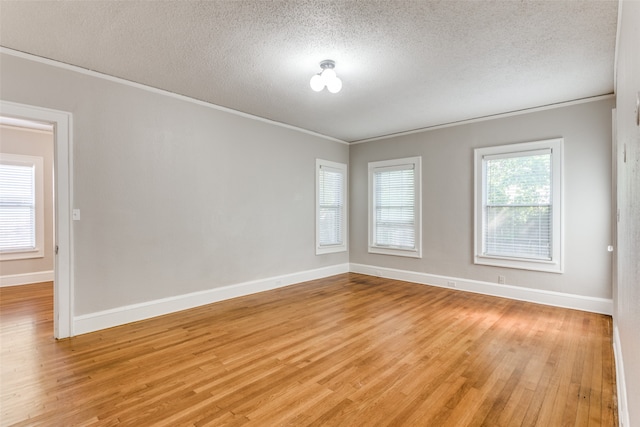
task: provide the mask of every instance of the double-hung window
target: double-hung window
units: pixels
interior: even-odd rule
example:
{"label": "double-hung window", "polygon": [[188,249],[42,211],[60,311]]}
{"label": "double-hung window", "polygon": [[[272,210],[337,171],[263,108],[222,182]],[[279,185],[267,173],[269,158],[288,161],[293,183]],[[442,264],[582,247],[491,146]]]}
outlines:
{"label": "double-hung window", "polygon": [[475,264],[481,264],[562,273],[562,139],[549,140],[476,149],[475,156]]}
{"label": "double-hung window", "polygon": [[373,253],[421,258],[421,157],[413,157],[400,159],[372,162],[368,163],[369,207],[369,237],[368,252]]}
{"label": "double-hung window", "polygon": [[44,235],[43,188],[43,157],[0,153],[0,260],[44,257],[43,243]]}
{"label": "double-hung window", "polygon": [[347,251],[347,211],[346,207],[347,193],[347,168],[346,164],[316,159],[316,255],[321,254]]}

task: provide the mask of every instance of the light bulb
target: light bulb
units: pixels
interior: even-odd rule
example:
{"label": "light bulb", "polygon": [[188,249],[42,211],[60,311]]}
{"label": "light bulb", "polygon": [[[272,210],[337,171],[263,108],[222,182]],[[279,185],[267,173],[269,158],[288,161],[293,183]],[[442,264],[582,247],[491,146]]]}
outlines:
{"label": "light bulb", "polygon": [[311,89],[317,92],[318,92],[322,91],[325,85],[324,81],[321,75],[317,74],[311,77],[310,83]]}
{"label": "light bulb", "polygon": [[325,68],[321,74],[321,76],[325,85],[328,85],[333,79],[337,78],[337,76],[334,70],[329,68],[326,69]]}
{"label": "light bulb", "polygon": [[333,93],[337,93],[341,90],[342,86],[342,82],[340,78],[336,77],[329,81],[326,86],[329,92]]}

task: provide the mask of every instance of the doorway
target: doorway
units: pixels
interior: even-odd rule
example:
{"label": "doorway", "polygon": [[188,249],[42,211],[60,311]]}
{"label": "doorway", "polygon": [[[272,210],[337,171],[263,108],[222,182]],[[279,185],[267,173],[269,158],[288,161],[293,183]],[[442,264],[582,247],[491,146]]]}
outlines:
{"label": "doorway", "polygon": [[53,137],[54,151],[53,155],[54,169],[54,234],[55,238],[54,271],[54,337],[58,339],[73,336],[73,319],[72,315],[73,299],[72,265],[71,210],[72,181],[71,160],[71,125],[72,117],[70,113],[0,100],[0,115],[17,119],[21,119],[53,126]]}
{"label": "doorway", "polygon": [[0,233],[0,286],[10,286],[54,281],[54,246],[53,157],[54,149],[53,128],[51,124],[30,121],[0,116],[0,171],[2,183],[2,227]]}

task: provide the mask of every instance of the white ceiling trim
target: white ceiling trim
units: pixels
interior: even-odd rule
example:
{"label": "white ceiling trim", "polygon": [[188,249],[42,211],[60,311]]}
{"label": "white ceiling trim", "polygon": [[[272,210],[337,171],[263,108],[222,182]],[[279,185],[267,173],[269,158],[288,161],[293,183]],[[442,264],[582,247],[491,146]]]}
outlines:
{"label": "white ceiling trim", "polygon": [[586,103],[615,98],[615,94],[609,94],[553,104],[510,112],[503,113],[482,117],[465,120],[439,125],[403,132],[356,141],[349,143],[349,145],[359,144],[392,138],[419,133],[427,132],[440,129],[480,122],[498,119],[548,110]]}
{"label": "white ceiling trim", "polygon": [[125,85],[139,89],[210,108],[227,113],[296,131],[324,139],[328,141],[337,142],[342,144],[349,145],[348,142],[332,137],[284,123],[275,121],[243,112],[211,103],[150,86],[84,68],[31,54],[0,46],[0,54],[5,54],[71,71],[90,76]]}

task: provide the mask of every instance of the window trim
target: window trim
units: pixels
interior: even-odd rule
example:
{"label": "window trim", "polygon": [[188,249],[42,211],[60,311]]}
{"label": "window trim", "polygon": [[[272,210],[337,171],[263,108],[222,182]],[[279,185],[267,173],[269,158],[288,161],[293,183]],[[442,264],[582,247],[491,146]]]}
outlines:
{"label": "window trim", "polygon": [[[316,195],[315,199],[316,221],[315,239],[316,245],[316,255],[319,255],[331,253],[346,252],[348,248],[348,198],[347,200],[348,175],[347,164],[320,159],[316,159]],[[322,167],[325,167],[340,171],[343,177],[342,206],[342,222],[341,226],[343,234],[341,244],[323,245],[320,244],[320,172]]]}
{"label": "window trim", "polygon": [[[552,139],[474,149],[474,264],[521,269],[546,272],[563,273],[564,249],[564,209],[563,205],[564,193],[564,183],[563,138]],[[551,198],[552,216],[552,241],[551,260],[547,260],[489,255],[484,254],[484,208],[486,193],[486,185],[484,171],[484,159],[488,157],[514,157],[541,150],[551,150],[552,194]]]}
{"label": "window trim", "polygon": [[[368,252],[378,254],[417,258],[422,258],[422,196],[421,185],[422,181],[421,172],[421,156],[371,162],[368,163]],[[375,245],[375,209],[374,180],[373,178],[375,169],[400,167],[408,164],[412,164],[414,168],[414,196],[415,204],[414,208],[415,218],[415,249],[410,249],[397,248]]]}
{"label": "window trim", "polygon": [[5,153],[0,153],[0,163],[34,167],[35,205],[35,247],[31,249],[5,250],[0,252],[0,261],[40,258],[44,258],[44,161],[43,157],[39,156],[22,155]]}

